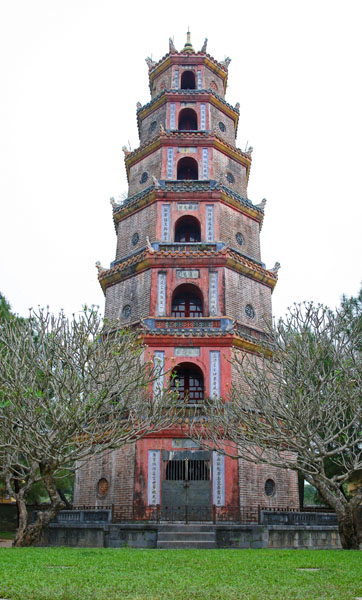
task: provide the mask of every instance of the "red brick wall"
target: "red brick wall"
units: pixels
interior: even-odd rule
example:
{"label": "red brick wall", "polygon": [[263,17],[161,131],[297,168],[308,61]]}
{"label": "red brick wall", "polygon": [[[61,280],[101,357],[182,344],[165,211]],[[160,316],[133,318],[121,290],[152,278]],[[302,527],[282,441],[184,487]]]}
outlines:
{"label": "red brick wall", "polygon": [[[106,289],[106,295],[105,317],[112,320],[120,318],[121,323],[125,324],[137,321],[148,316],[150,312],[151,271],[150,270],[135,275]],[[122,313],[123,307],[130,304],[132,311],[128,318],[125,318]]]}
{"label": "red brick wall", "polygon": [[[161,162],[162,160],[161,149],[159,149],[142,159],[130,168],[129,185],[129,190],[128,195],[131,196],[143,190],[152,184],[152,174],[159,180],[161,176]],[[140,179],[144,171],[147,172],[149,176],[145,183],[141,183]]]}
{"label": "red brick wall", "polygon": [[[166,122],[167,104],[164,104],[150,114],[141,121],[140,126],[140,145],[142,145],[159,134],[160,130],[160,123],[166,130]],[[156,127],[151,130],[150,127],[155,120],[157,122]]]}
{"label": "red brick wall", "polygon": [[[225,294],[226,316],[233,318],[248,326],[255,327],[261,330],[265,330],[266,320],[271,320],[271,290],[266,286],[226,267],[225,272]],[[245,305],[250,304],[254,307],[255,312],[255,316],[252,320],[245,314]]]}
{"label": "red brick wall", "polygon": [[[218,137],[219,137],[231,145],[235,146],[235,134],[234,121],[220,110],[211,104],[210,105],[211,121],[210,125],[210,129],[214,129]],[[218,125],[220,121],[225,125],[227,131],[222,132]]]}
{"label": "red brick wall", "polygon": [[[157,205],[154,203],[132,214],[118,224],[117,248],[116,253],[116,259],[119,259],[136,251],[146,245],[146,235],[152,241],[156,239],[157,213]],[[138,233],[139,239],[137,243],[133,245],[132,236],[136,233]]]}
{"label": "red brick wall", "polygon": [[[134,476],[135,444],[130,444],[117,450],[95,456],[88,461],[84,463],[77,469],[76,474],[74,494],[74,505],[84,505],[105,506],[113,504],[123,504],[131,507],[133,502]],[[104,496],[100,495],[97,490],[97,484],[102,477],[108,481],[108,493]]]}
{"label": "red brick wall", "polygon": [[[219,222],[220,232],[220,240],[225,242],[232,247],[249,256],[257,260],[260,260],[260,240],[259,223],[250,218],[231,207],[221,204],[219,205],[220,214]],[[244,241],[244,245],[240,246],[237,241],[235,236],[237,232],[241,233]]]}
{"label": "red brick wall", "polygon": [[[271,507],[299,507],[298,482],[297,472],[263,464],[256,465],[243,459],[239,459],[240,504],[240,506],[245,506],[256,507],[259,505]],[[267,496],[265,492],[265,483],[268,479],[272,479],[275,483],[275,493],[271,496]]]}
{"label": "red brick wall", "polygon": [[[214,149],[212,151],[213,173],[212,178],[218,180],[219,180],[221,175],[223,175],[225,185],[237,193],[245,197],[247,196],[246,168],[228,156],[218,150]],[[235,181],[232,185],[226,180],[225,175],[229,171],[233,176]]]}

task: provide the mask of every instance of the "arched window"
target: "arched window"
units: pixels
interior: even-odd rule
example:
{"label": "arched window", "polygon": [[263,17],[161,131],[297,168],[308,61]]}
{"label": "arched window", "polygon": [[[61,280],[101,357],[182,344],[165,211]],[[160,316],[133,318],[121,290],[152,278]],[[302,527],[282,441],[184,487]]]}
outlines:
{"label": "arched window", "polygon": [[183,131],[198,130],[197,119],[197,114],[194,110],[189,108],[185,108],[180,111],[179,116],[178,125],[178,129]]}
{"label": "arched window", "polygon": [[189,70],[182,72],[181,81],[181,89],[196,89],[195,75],[193,71]]}
{"label": "arched window", "polygon": [[182,363],[176,367],[173,373],[174,377],[172,384],[172,388],[177,390],[178,394],[179,400],[184,401],[189,404],[197,404],[203,401],[204,397],[204,379],[203,374],[200,368],[192,363]]}
{"label": "arched window", "polygon": [[190,216],[183,216],[176,222],[175,229],[175,242],[199,242],[201,239],[201,235],[200,224],[197,218]]}
{"label": "arched window", "polygon": [[179,160],[177,167],[177,180],[198,180],[198,163],[194,158],[186,157]]}
{"label": "arched window", "polygon": [[182,284],[175,289],[172,300],[171,316],[181,318],[198,318],[203,316],[203,300],[201,292],[197,286],[190,284]]}

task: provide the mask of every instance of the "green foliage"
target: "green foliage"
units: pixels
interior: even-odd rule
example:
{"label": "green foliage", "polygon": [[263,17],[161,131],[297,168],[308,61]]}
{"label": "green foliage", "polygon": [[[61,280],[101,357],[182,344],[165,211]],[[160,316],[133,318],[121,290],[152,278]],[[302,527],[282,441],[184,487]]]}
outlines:
{"label": "green foliage", "polygon": [[[56,488],[62,492],[67,500],[71,502],[73,498],[74,480],[74,473],[67,471],[59,471],[54,477],[54,481],[56,485]],[[27,496],[27,504],[34,504],[49,503],[49,496],[41,480],[33,485],[30,491]]]}
{"label": "green foliage", "polygon": [[[71,600],[78,598],[85,600],[259,600],[348,600],[362,596],[361,557],[359,552],[290,550],[165,550],[119,549],[27,548],[23,549],[0,549],[0,597],[18,600]],[[319,569],[309,572],[300,569]]]}
{"label": "green foliage", "polygon": [[3,294],[2,295],[0,291],[0,323],[3,321],[9,321],[11,317],[12,313],[11,312],[11,307],[9,303]]}

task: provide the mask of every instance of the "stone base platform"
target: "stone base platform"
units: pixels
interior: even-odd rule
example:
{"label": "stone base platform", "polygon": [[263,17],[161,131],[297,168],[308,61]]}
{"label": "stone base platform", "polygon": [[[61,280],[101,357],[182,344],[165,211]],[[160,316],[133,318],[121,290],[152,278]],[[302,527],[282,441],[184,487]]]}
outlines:
{"label": "stone base platform", "polygon": [[300,526],[292,525],[274,525],[194,523],[188,526],[183,523],[172,523],[132,522],[119,524],[105,523],[51,523],[42,538],[40,546],[96,547],[117,548],[127,547],[142,548],[232,548],[236,549],[265,548],[294,549],[341,549],[337,526],[325,525]]}

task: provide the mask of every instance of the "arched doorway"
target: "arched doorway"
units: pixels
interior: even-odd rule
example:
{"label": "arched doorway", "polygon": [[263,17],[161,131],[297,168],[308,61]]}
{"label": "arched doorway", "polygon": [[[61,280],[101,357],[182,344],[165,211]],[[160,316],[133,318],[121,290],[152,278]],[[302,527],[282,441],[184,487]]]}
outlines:
{"label": "arched doorway", "polygon": [[176,222],[175,229],[175,242],[199,242],[201,239],[201,230],[200,223],[196,217],[190,216],[183,216]]}
{"label": "arched doorway", "polygon": [[189,70],[182,72],[181,79],[181,89],[196,89],[196,84],[194,71]]}
{"label": "arched doorway", "polygon": [[179,160],[177,167],[177,180],[198,180],[198,163],[194,158],[186,157]]}
{"label": "arched doorway", "polygon": [[172,388],[177,391],[180,402],[184,402],[187,404],[193,404],[193,405],[202,403],[204,399],[204,378],[201,369],[196,365],[192,363],[182,363],[174,369],[173,374]]}
{"label": "arched doorway", "polygon": [[181,318],[199,318],[203,316],[203,299],[201,291],[198,287],[191,284],[182,284],[175,289],[172,299],[171,316]]}
{"label": "arched doorway", "polygon": [[178,125],[178,129],[181,131],[198,130],[197,119],[197,114],[194,110],[189,108],[186,108],[181,110],[179,114]]}

